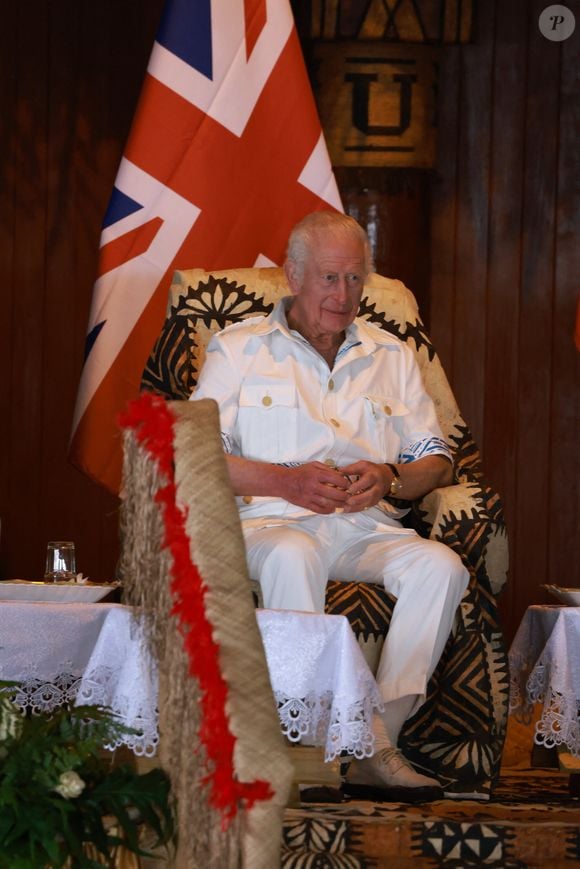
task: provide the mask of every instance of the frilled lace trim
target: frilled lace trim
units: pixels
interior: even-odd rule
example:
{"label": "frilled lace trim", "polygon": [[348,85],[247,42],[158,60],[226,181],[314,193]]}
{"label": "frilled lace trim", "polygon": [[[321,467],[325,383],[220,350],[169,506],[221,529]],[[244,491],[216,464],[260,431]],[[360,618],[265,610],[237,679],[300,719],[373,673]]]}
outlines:
{"label": "frilled lace trim", "polygon": [[132,732],[120,734],[118,739],[104,747],[112,751],[124,744],[137,755],[154,756],[158,742],[158,715],[156,711],[149,715],[142,706],[135,707],[135,696],[118,696],[114,704],[110,704],[110,684],[114,671],[110,668],[100,666],[83,673],[74,670],[70,662],[65,662],[59,669],[59,675],[48,680],[39,677],[34,667],[22,676],[13,699],[16,705],[24,712],[33,714],[50,713],[62,706],[79,704],[103,706],[109,708],[122,724],[130,728]]}
{"label": "frilled lace trim", "polygon": [[15,703],[22,711],[36,715],[46,712],[50,713],[61,706],[74,704],[82,678],[82,674],[64,671],[57,677],[48,681],[43,680],[32,674],[27,675],[19,682],[19,686],[13,699]]}
{"label": "frilled lace trim", "polygon": [[290,698],[279,692],[275,693],[282,730],[290,741],[316,745],[325,745],[325,761],[330,762],[340,754],[345,753],[359,759],[372,756],[374,749],[374,737],[368,723],[371,719],[373,706],[372,699],[364,699],[354,703],[340,704],[329,690],[321,694],[310,693],[304,699]]}
{"label": "frilled lace trim", "polygon": [[109,686],[115,673],[114,669],[101,665],[85,672],[77,697],[77,703],[84,705],[96,705],[109,707],[122,723],[126,723],[135,732],[122,734],[112,743],[104,746],[111,750],[126,744],[136,755],[154,756],[159,741],[158,730],[158,711],[149,709],[149,703],[136,705],[135,691],[128,695],[117,694],[115,702],[111,703]]}
{"label": "frilled lace trim", "polygon": [[573,757],[580,757],[580,723],[579,719],[580,705],[574,694],[563,694],[548,688],[546,697],[538,695],[538,699],[544,699],[544,706],[541,718],[536,724],[534,740],[538,744],[550,748],[564,744]]}
{"label": "frilled lace trim", "polygon": [[550,748],[561,745],[565,745],[573,756],[580,757],[580,703],[573,692],[565,693],[559,692],[550,687],[548,675],[557,671],[557,663],[553,661],[548,669],[540,659],[530,673],[523,659],[512,660],[512,674],[510,682],[510,710],[518,720],[528,724],[531,720],[534,703],[543,703],[542,715],[535,725],[534,741],[538,744]]}

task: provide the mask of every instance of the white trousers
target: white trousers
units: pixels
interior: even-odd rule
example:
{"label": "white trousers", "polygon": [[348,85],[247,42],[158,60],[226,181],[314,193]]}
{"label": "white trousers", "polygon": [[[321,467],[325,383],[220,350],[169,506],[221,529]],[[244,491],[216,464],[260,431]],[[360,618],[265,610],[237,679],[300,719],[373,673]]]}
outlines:
{"label": "white trousers", "polygon": [[280,522],[265,519],[262,526],[256,527],[253,520],[244,530],[250,576],[260,582],[265,608],[318,612],[324,612],[325,589],[328,579],[383,582],[385,589],[398,598],[383,649],[376,678],[385,703],[410,694],[419,695],[413,713],[425,698],[427,683],[438,662],[453,625],[454,616],[470,576],[458,556],[443,544],[421,538],[413,530],[387,524],[372,517],[378,510],[358,513],[308,516]]}

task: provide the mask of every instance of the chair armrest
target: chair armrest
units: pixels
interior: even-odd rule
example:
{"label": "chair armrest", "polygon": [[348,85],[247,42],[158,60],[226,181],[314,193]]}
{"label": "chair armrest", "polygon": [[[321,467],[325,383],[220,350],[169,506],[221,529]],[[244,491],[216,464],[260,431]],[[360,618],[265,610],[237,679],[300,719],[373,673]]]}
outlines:
{"label": "chair armrest", "polygon": [[488,577],[492,592],[497,595],[505,585],[508,567],[508,545],[502,506],[499,497],[488,488],[475,481],[471,481],[436,489],[426,495],[414,509],[419,512],[422,525],[430,538],[444,543],[457,551],[477,572],[483,568]]}

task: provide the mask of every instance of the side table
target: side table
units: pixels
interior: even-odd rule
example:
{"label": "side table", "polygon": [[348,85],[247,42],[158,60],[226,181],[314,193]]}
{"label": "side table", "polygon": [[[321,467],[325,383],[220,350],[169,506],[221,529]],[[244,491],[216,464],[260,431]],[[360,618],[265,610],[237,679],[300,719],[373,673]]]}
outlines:
{"label": "side table", "polygon": [[530,720],[532,707],[535,703],[543,703],[541,715],[535,726],[534,742],[547,748],[558,747],[561,768],[569,772],[580,773],[580,607],[560,606],[531,606],[526,610],[509,652],[511,678],[510,695],[510,712],[522,721]]}

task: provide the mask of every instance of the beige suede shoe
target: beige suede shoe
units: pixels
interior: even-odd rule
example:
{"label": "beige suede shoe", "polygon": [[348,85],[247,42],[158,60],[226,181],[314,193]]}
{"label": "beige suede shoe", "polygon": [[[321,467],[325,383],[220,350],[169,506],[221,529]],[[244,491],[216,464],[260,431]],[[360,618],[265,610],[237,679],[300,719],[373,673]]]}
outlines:
{"label": "beige suede shoe", "polygon": [[342,788],[345,794],[378,800],[406,802],[429,801],[443,798],[443,789],[437,780],[416,772],[398,748],[386,748],[380,750],[370,758],[352,761]]}

